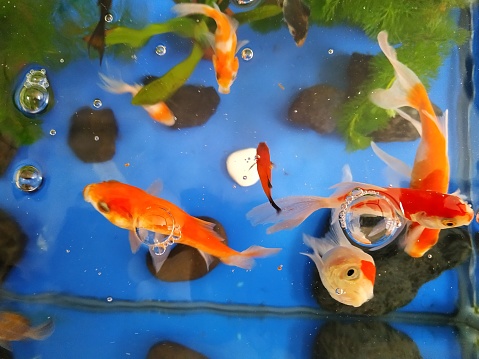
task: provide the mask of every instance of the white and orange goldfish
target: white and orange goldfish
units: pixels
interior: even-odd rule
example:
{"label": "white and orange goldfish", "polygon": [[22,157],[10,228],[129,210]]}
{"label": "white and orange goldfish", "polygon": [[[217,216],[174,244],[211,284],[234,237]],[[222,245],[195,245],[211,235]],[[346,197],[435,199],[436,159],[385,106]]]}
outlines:
{"label": "white and orange goldfish", "polygon": [[326,234],[324,238],[316,238],[303,234],[303,240],[306,245],[313,249],[313,253],[300,253],[312,259],[316,266],[321,280],[324,286],[328,291],[332,298],[346,305],[357,307],[362,305],[373,297],[376,272],[376,268],[373,258],[368,254],[350,244],[339,225],[339,221],[335,221],[331,225],[330,231]]}
{"label": "white and orange goldfish", "polygon": [[[113,180],[105,182],[90,184],[85,187],[83,193],[84,199],[88,202],[112,223],[117,226],[130,231],[130,242],[133,253],[141,243],[139,238],[135,238],[135,233],[145,230],[163,235],[167,237],[173,233],[176,237],[175,243],[180,243],[198,249],[208,263],[208,256],[218,257],[225,264],[250,270],[254,263],[253,258],[269,256],[278,252],[281,248],[266,248],[258,246],[252,246],[241,252],[232,249],[225,244],[223,239],[213,230],[214,224],[197,218],[190,215],[177,206],[170,202],[152,195],[138,188]],[[167,256],[151,254],[157,272]]]}
{"label": "white and orange goldfish", "polygon": [[271,172],[273,165],[271,161],[270,156],[269,149],[265,142],[260,142],[257,148],[256,160],[256,164],[258,173],[263,190],[274,209],[279,213],[282,210],[277,205],[272,198],[271,190],[272,188],[272,181],[271,183],[272,176]]}
{"label": "white and orange goldfish", "polygon": [[212,18],[216,23],[217,27],[214,36],[212,35],[209,40],[214,52],[212,59],[218,84],[218,91],[223,94],[230,94],[230,88],[236,78],[239,66],[238,58],[235,56],[240,47],[245,45],[247,41],[237,42],[236,30],[238,26],[238,22],[234,19],[220,11],[219,7],[214,2],[213,7],[204,4],[192,3],[181,3],[173,6],[172,11],[176,12],[179,16],[185,16],[193,14],[201,14]]}
{"label": "white and orange goldfish", "polygon": [[[253,225],[269,223],[274,223],[266,232],[271,233],[284,229],[293,228],[299,225],[314,212],[322,208],[339,208],[355,188],[374,191],[387,198],[401,210],[404,218],[418,223],[425,228],[442,229],[455,227],[469,224],[473,220],[474,213],[471,207],[459,197],[453,194],[445,194],[440,192],[406,188],[381,187],[359,182],[344,182],[335,186],[337,189],[335,193],[329,197],[309,196],[291,196],[275,200],[282,209],[280,213],[273,212],[268,202],[254,208],[247,213],[247,217]],[[377,214],[373,201],[369,201],[371,208],[362,211],[365,213]]]}
{"label": "white and orange goldfish", "polygon": [[[417,75],[405,65],[397,60],[396,50],[388,42],[388,35],[386,31],[381,31],[378,35],[379,46],[390,62],[394,69],[396,78],[389,89],[375,89],[370,96],[371,101],[378,106],[387,109],[392,109],[396,111],[402,116],[411,121],[399,108],[406,106],[412,107],[418,111],[421,125],[420,129],[421,137],[410,176],[410,187],[416,189],[436,191],[444,193],[448,193],[450,170],[449,160],[447,152],[447,118],[441,123],[436,116],[426,90]],[[420,257],[436,244],[439,237],[439,229],[431,229],[417,223],[412,223],[404,239],[404,251],[413,257]]]}
{"label": "white and orange goldfish", "polygon": [[9,341],[18,341],[27,339],[42,340],[48,337],[54,331],[54,325],[52,320],[50,319],[38,326],[33,327],[28,319],[24,316],[18,313],[6,311],[2,311],[0,314],[0,342],[4,342],[7,347]]}
{"label": "white and orange goldfish", "polygon": [[[159,102],[152,105],[144,105],[142,106],[148,113],[152,119],[164,125],[168,126],[172,126],[176,123],[176,118],[165,102]],[[106,76],[106,75],[100,73],[99,75],[102,81],[101,87],[107,91],[113,93],[118,94],[129,93],[134,96],[144,87],[139,84],[135,84],[131,85],[119,80],[115,80]]]}

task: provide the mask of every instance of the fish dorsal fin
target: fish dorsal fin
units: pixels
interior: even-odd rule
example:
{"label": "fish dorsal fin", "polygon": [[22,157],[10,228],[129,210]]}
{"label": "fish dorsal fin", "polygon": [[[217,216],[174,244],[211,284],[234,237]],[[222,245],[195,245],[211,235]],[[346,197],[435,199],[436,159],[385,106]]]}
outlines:
{"label": "fish dorsal fin", "polygon": [[162,192],[163,188],[163,184],[161,180],[156,180],[148,187],[149,188],[145,191],[149,194],[153,196],[157,196]]}
{"label": "fish dorsal fin", "polygon": [[412,170],[411,167],[401,160],[387,153],[378,147],[375,142],[371,141],[371,147],[376,156],[380,158],[386,165],[398,173],[410,179]]}
{"label": "fish dorsal fin", "polygon": [[239,53],[237,52],[244,46],[249,43],[249,40],[242,40],[238,42],[237,43],[236,49],[235,53]]}
{"label": "fish dorsal fin", "polygon": [[341,182],[351,182],[353,181],[353,177],[351,169],[349,165],[347,164],[343,166],[342,171],[342,175]]}
{"label": "fish dorsal fin", "polygon": [[201,250],[197,249],[200,254],[205,261],[207,270],[208,273],[210,269],[209,269],[211,264],[215,258],[215,257]]}

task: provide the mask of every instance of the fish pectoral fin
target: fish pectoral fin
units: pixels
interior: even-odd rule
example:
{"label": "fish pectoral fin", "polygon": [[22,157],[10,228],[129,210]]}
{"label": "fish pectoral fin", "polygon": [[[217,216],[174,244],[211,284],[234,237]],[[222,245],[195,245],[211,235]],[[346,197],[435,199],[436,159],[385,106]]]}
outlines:
{"label": "fish pectoral fin", "polygon": [[399,108],[395,109],[396,110],[394,111],[404,119],[408,121],[411,125],[413,125],[416,130],[419,134],[421,137],[422,135],[422,128],[421,121],[419,120],[417,120],[412,117],[404,111]]}
{"label": "fish pectoral fin", "polygon": [[154,196],[158,196],[161,192],[163,188],[163,184],[161,180],[157,179],[159,180],[156,180],[150,185],[146,191],[149,194]]}
{"label": "fish pectoral fin", "polygon": [[130,231],[129,234],[129,240],[130,246],[132,253],[136,253],[141,245],[143,243],[138,235],[135,231]]}
{"label": "fish pectoral fin", "polygon": [[167,246],[162,254],[157,254],[154,249],[153,246],[149,246],[149,251],[152,261],[153,266],[155,270],[155,273],[158,273],[161,269],[163,265],[168,257],[171,250],[173,246]]}
{"label": "fish pectoral fin", "polygon": [[209,272],[210,268],[209,270],[211,264],[215,258],[215,257],[201,250],[197,249],[198,251],[205,261],[207,270]]}
{"label": "fish pectoral fin", "polygon": [[213,50],[214,51],[216,51],[215,47],[216,49],[215,43],[216,45],[215,37],[213,33],[212,33],[209,32],[204,35],[206,40]]}
{"label": "fish pectoral fin", "polygon": [[36,327],[30,329],[26,334],[27,337],[33,339],[38,340],[42,340],[46,338],[51,335],[54,330],[54,323],[53,321],[50,317],[46,322]]}
{"label": "fish pectoral fin", "polygon": [[239,53],[237,52],[244,46],[249,43],[249,40],[242,40],[238,42],[236,48],[235,53]]}
{"label": "fish pectoral fin", "polygon": [[400,174],[410,179],[412,170],[411,167],[401,160],[387,153],[378,147],[375,142],[371,141],[371,147],[373,151],[376,155],[379,158],[389,167]]}

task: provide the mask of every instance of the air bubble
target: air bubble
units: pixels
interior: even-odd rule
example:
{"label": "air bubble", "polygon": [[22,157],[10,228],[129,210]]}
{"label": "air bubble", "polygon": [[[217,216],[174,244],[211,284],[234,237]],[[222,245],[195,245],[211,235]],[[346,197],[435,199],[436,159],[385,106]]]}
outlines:
{"label": "air bubble", "polygon": [[113,20],[113,15],[109,13],[105,15],[104,19],[107,23],[111,23]]}
{"label": "air bubble", "polygon": [[155,52],[158,56],[162,56],[166,54],[167,50],[165,46],[163,45],[158,45],[157,47],[156,45]]}
{"label": "air bubble", "polygon": [[51,129],[49,133],[51,136],[55,136],[56,134],[56,130],[55,129]]}
{"label": "air bubble", "polygon": [[114,299],[110,296],[106,298],[107,303],[108,302],[112,302],[113,300]]}
{"label": "air bubble", "polygon": [[249,61],[253,58],[254,54],[252,49],[250,48],[244,48],[241,53],[241,56],[244,61]]}
{"label": "air bubble", "polygon": [[345,293],[345,292],[344,290],[340,288],[336,288],[335,291],[336,294],[341,295]]}
{"label": "air bubble", "polygon": [[255,5],[253,4],[259,3],[259,0],[233,0],[233,2],[235,5],[245,7]]}
{"label": "air bubble", "polygon": [[330,55],[334,53],[334,50],[332,49],[328,49],[328,54],[330,54]]}
{"label": "air bubble", "polygon": [[64,63],[65,60],[62,58],[60,58],[59,62],[62,63]]}
{"label": "air bubble", "polygon": [[242,177],[244,179],[242,180],[247,180],[247,176],[246,175]]}
{"label": "air bubble", "polygon": [[432,254],[428,254],[427,256],[430,260],[432,258]]}
{"label": "air bubble", "polygon": [[41,184],[42,184],[43,180],[42,174],[40,170],[34,166],[30,165],[25,165],[18,169],[15,173],[15,177],[14,177],[17,188],[25,192],[31,192],[35,191],[40,188]]}
{"label": "air bubble", "polygon": [[100,137],[99,139],[99,136],[95,136],[94,139],[95,141],[99,141]]}
{"label": "air bubble", "polygon": [[98,108],[102,107],[102,101],[99,99],[94,99],[93,103],[93,107]]}

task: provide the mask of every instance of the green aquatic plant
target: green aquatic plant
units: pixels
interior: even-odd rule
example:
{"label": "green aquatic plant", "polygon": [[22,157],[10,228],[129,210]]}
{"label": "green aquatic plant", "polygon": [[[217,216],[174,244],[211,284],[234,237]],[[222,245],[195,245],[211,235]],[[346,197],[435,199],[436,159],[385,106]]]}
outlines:
{"label": "green aquatic plant", "polygon": [[[452,9],[469,7],[470,2],[466,0],[448,0],[438,1],[434,0],[412,1],[380,0],[357,1],[353,0],[310,0],[311,12],[311,20],[320,26],[346,24],[363,29],[373,40],[382,29],[388,31],[390,44],[399,43],[403,44],[397,49],[398,58],[415,72],[427,87],[430,80],[436,77],[440,66],[453,47],[466,41],[468,32],[457,25],[457,13]],[[344,137],[349,150],[355,150],[367,147],[370,143],[370,133],[386,126],[392,114],[373,105],[369,100],[369,95],[375,88],[385,88],[391,85],[394,74],[392,67],[382,53],[375,56],[369,64],[369,77],[363,84],[360,92],[346,101],[339,114],[340,118],[338,128]]]}

